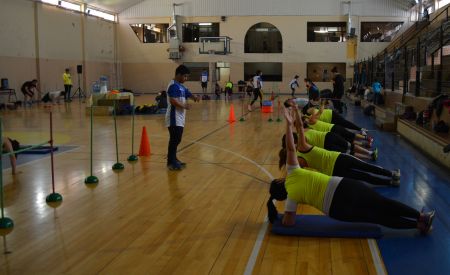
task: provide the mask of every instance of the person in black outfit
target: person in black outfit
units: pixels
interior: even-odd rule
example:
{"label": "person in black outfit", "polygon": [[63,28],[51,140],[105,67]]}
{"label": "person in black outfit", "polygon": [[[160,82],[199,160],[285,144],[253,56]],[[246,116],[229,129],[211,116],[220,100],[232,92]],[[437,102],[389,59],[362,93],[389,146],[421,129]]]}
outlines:
{"label": "person in black outfit", "polygon": [[343,113],[343,105],[341,101],[342,97],[344,94],[344,79],[342,75],[337,71],[337,67],[333,67],[332,71],[334,73],[333,84],[333,95],[332,93],[333,101],[333,105],[336,110],[340,113]]}
{"label": "person in black outfit", "polygon": [[[24,103],[27,104],[32,105],[33,101],[34,94],[37,92],[37,85],[38,81],[35,79],[31,81],[27,81],[21,85],[21,90],[24,96]],[[26,100],[29,99],[29,101]]]}

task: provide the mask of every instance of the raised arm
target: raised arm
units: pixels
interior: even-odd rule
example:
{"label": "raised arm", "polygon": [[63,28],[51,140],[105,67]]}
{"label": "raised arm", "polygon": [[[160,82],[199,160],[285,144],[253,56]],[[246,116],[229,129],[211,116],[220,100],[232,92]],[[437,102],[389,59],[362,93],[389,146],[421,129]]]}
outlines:
{"label": "raised arm", "polygon": [[[3,143],[4,151],[8,153],[12,152],[14,151],[11,143],[8,138],[3,137]],[[15,154],[11,154],[9,155],[11,166],[13,176],[16,172],[16,159]]]}
{"label": "raised arm", "polygon": [[310,149],[311,147],[311,145],[307,143],[304,132],[304,129],[302,120],[301,116],[302,117],[301,111],[298,109],[296,105],[294,107],[295,116],[296,120],[295,127],[296,125],[296,130],[298,134],[298,142],[297,149],[300,151],[306,151]]}
{"label": "raised arm", "polygon": [[285,108],[284,110],[284,114],[286,121],[286,140],[287,160],[287,167],[289,170],[289,166],[299,166],[299,165],[296,154],[296,149],[294,140],[293,135],[293,119],[291,114],[290,113],[289,109]]}

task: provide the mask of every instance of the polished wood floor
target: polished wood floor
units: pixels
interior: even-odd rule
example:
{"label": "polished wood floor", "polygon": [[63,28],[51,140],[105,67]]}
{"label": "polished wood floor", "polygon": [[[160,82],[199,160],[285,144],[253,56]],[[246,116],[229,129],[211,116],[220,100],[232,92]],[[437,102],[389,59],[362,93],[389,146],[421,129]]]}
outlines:
{"label": "polished wood floor", "polygon": [[[136,116],[135,146],[138,151],[142,127],[146,126],[150,138],[152,155],[132,164],[125,161],[131,152],[131,117],[118,117],[120,161],[125,164],[124,172],[116,173],[110,169],[115,162],[114,134],[112,117],[95,117],[94,150],[94,173],[101,182],[95,187],[85,186],[84,180],[89,174],[89,117],[85,115],[85,105],[76,101],[67,105],[53,106],[55,139],[57,144],[78,145],[78,149],[55,156],[56,190],[64,196],[63,204],[56,208],[48,207],[44,198],[51,192],[50,161],[49,157],[18,167],[19,175],[11,176],[9,170],[3,171],[5,195],[5,214],[14,220],[14,230],[3,237],[0,259],[0,274],[243,274],[248,264],[259,233],[265,225],[266,207],[269,176],[278,177],[277,160],[284,123],[267,122],[268,116],[257,111],[247,114],[245,122],[227,123],[229,104],[223,101],[200,102],[188,112],[186,126],[178,157],[189,164],[182,172],[167,171],[165,158],[169,133],[163,123],[164,115]],[[253,274],[376,274],[367,239],[329,239],[272,236],[267,229],[260,249],[253,254],[256,258]],[[39,143],[48,139],[48,112],[42,107],[36,107],[1,112],[5,132],[23,143]],[[154,96],[141,96],[137,98],[138,104],[152,104]],[[237,119],[241,111],[240,101],[234,100]],[[313,208],[301,207],[303,213],[315,212]]]}

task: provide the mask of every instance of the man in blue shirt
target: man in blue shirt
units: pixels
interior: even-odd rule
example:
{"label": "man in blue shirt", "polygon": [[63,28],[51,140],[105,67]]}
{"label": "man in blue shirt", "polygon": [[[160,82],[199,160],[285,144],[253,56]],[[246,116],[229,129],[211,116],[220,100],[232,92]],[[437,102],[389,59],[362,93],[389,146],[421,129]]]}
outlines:
{"label": "man in blue shirt", "polygon": [[376,81],[372,84],[372,90],[374,94],[374,104],[377,105],[382,105],[384,102],[381,92],[382,88],[382,86],[378,80],[374,80]]}
{"label": "man in blue shirt", "polygon": [[183,65],[179,65],[176,70],[174,79],[169,84],[167,90],[168,98],[167,96],[168,106],[165,118],[165,124],[169,131],[170,138],[169,141],[167,159],[167,165],[170,170],[180,170],[185,167],[186,164],[177,159],[176,152],[177,154],[177,147],[181,141],[183,133],[185,122],[186,110],[190,110],[190,106],[187,102],[187,98],[192,98],[195,102],[199,101],[199,97],[191,94],[191,93],[183,84],[187,79],[190,73],[189,69]]}

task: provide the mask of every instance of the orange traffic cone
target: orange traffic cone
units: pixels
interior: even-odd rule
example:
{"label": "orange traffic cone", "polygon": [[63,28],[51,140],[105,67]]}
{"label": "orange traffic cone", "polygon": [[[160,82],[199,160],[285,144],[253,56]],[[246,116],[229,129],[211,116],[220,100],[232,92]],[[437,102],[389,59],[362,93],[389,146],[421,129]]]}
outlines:
{"label": "orange traffic cone", "polygon": [[231,123],[235,122],[236,121],[235,117],[234,106],[232,103],[230,106],[230,110],[228,122]]}
{"label": "orange traffic cone", "polygon": [[151,152],[151,150],[149,140],[146,129],[146,127],[144,126],[142,131],[141,142],[139,152],[139,156],[150,156]]}

